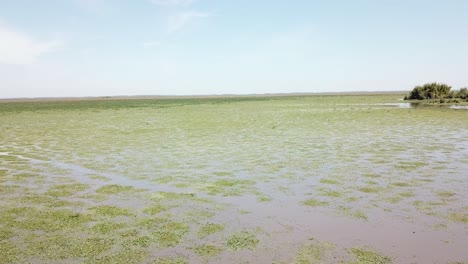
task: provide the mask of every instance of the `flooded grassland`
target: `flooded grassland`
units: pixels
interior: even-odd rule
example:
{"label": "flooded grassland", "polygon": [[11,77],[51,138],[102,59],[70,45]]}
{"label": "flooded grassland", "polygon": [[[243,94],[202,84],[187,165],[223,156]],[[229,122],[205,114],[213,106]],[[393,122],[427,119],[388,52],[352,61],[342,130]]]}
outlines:
{"label": "flooded grassland", "polygon": [[392,95],[327,96],[139,100],[107,100],[56,102],[0,102],[0,263],[445,263],[468,263],[468,111],[464,109],[432,108],[402,108],[394,106],[400,96]]}

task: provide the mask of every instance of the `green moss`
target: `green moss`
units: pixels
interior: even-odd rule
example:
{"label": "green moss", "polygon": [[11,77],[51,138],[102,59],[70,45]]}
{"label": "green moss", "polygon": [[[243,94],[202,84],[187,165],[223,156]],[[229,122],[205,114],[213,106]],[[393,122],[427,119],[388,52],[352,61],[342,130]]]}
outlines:
{"label": "green moss", "polygon": [[233,250],[237,250],[244,249],[254,250],[257,245],[260,241],[256,238],[255,234],[249,232],[245,230],[242,231],[234,234],[229,237],[227,242],[227,246]]}
{"label": "green moss", "polygon": [[221,253],[224,250],[221,248],[213,245],[207,244],[203,244],[192,249],[198,255],[205,258],[209,258],[217,255]]}
{"label": "green moss", "polygon": [[327,255],[337,246],[331,243],[318,243],[320,244],[311,245],[309,244],[304,246],[297,252],[293,262],[295,264],[318,264],[325,263]]}
{"label": "green moss", "polygon": [[220,224],[211,223],[207,223],[200,228],[198,232],[198,236],[201,238],[204,238],[212,234],[220,232],[224,230],[224,225]]}
{"label": "green moss", "polygon": [[113,206],[104,205],[102,206],[98,206],[92,207],[89,209],[95,213],[95,214],[103,216],[117,217],[118,216],[131,216],[133,215],[130,211],[129,209]]}
{"label": "green moss", "polygon": [[320,201],[313,198],[306,200],[302,202],[302,204],[308,206],[312,207],[323,206],[328,206],[329,204],[329,202],[325,201]]}
{"label": "green moss", "polygon": [[163,258],[159,258],[154,261],[153,264],[187,264],[188,262],[185,258],[179,257],[161,257]]}
{"label": "green moss", "polygon": [[116,194],[124,192],[128,192],[135,191],[135,188],[131,186],[125,186],[113,184],[111,185],[106,185],[101,187],[96,190],[97,193],[106,194]]}
{"label": "green moss", "polygon": [[350,251],[356,258],[358,260],[349,262],[349,264],[389,264],[391,263],[391,259],[378,253],[368,249],[358,248],[352,248]]}

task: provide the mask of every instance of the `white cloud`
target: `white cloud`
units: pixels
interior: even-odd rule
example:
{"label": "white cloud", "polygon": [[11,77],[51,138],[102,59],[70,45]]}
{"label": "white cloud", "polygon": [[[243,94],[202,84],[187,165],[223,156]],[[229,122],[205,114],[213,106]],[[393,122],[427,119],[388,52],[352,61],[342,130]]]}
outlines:
{"label": "white cloud", "polygon": [[190,6],[196,0],[150,0],[150,2],[156,5],[165,6]]}
{"label": "white cloud", "polygon": [[0,24],[0,63],[7,64],[25,65],[34,63],[41,55],[52,52],[62,45],[61,41],[56,40],[46,41],[40,41],[33,39],[27,35]]}
{"label": "white cloud", "polygon": [[211,16],[211,14],[210,13],[194,11],[183,11],[169,17],[168,22],[168,31],[171,32],[175,32],[180,30],[188,25],[192,22],[197,19],[203,18]]}

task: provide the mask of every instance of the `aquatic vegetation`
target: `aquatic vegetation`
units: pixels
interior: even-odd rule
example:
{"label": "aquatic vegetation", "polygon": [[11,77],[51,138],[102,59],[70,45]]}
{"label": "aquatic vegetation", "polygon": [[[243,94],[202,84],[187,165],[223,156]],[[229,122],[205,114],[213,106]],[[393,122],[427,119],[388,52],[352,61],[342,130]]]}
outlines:
{"label": "aquatic vegetation", "polygon": [[86,190],[90,186],[86,184],[74,183],[73,184],[69,184],[55,185],[49,188],[47,192],[44,194],[49,195],[55,197],[65,197],[70,196],[82,191]]}
{"label": "aquatic vegetation", "polygon": [[325,201],[320,201],[316,199],[312,198],[307,200],[306,200],[302,202],[302,204],[308,206],[312,207],[321,206],[328,206],[329,204],[329,202]]}
{"label": "aquatic vegetation", "polygon": [[295,264],[315,264],[326,263],[326,259],[328,254],[334,249],[335,249],[336,245],[331,243],[319,243],[315,244],[309,244],[305,245],[297,252],[293,262]]}
{"label": "aquatic vegetation", "polygon": [[108,194],[115,194],[125,192],[134,191],[135,189],[131,186],[125,186],[113,184],[111,185],[106,185],[96,190],[97,193]]}
{"label": "aquatic vegetation", "polygon": [[464,224],[468,223],[468,213],[462,212],[453,212],[455,213],[451,213],[447,216],[447,220],[448,219],[455,222],[466,223]]}
{"label": "aquatic vegetation", "polygon": [[179,257],[162,257],[157,259],[152,262],[154,264],[187,264],[188,262],[185,258]]}
{"label": "aquatic vegetation", "polygon": [[[467,111],[442,109],[400,109],[385,103],[401,103],[396,99],[404,95],[308,96],[142,100],[106,100],[67,102],[0,103],[0,244],[0,262],[22,262],[149,263],[187,263],[216,256],[217,251],[227,248],[215,258],[219,262],[255,262],[253,255],[258,255],[267,262],[281,261],[302,263],[327,262],[328,253],[340,252],[357,242],[348,240],[338,243],[336,251],[328,250],[321,256],[321,243],[310,242],[298,251],[295,260],[280,250],[271,255],[265,254],[283,243],[291,243],[291,237],[307,231],[321,238],[327,234],[314,234],[321,228],[302,220],[315,217],[327,226],[327,219],[348,222],[374,230],[382,217],[399,225],[418,225],[425,231],[449,232],[454,225],[467,223],[463,202],[468,198],[463,188],[466,143],[462,139],[468,137]],[[446,244],[440,251],[448,252],[465,238],[455,233],[454,245]],[[257,253],[238,254],[237,250],[258,248],[261,239],[262,247]],[[398,243],[392,257],[399,258]],[[235,233],[236,228],[253,228]],[[438,142],[437,146],[426,142]]]}
{"label": "aquatic vegetation", "polygon": [[320,190],[319,188],[319,193],[324,196],[337,198],[342,196],[343,194],[341,192],[334,190],[327,189],[321,188]]}
{"label": "aquatic vegetation", "polygon": [[101,205],[103,206],[97,206],[89,208],[92,211],[96,214],[99,215],[112,217],[123,216],[131,216],[133,215],[129,209],[113,206]]}
{"label": "aquatic vegetation", "polygon": [[193,251],[198,255],[202,257],[209,258],[217,255],[223,251],[223,249],[219,247],[213,245],[207,244],[203,244],[193,248]]}
{"label": "aquatic vegetation", "polygon": [[144,212],[153,215],[155,215],[162,212],[169,210],[169,207],[160,204],[156,204],[145,208],[143,211]]}
{"label": "aquatic vegetation", "polygon": [[126,226],[125,224],[121,223],[117,223],[108,221],[108,222],[99,223],[95,225],[90,229],[93,231],[102,234],[108,234],[112,232],[114,232]]}
{"label": "aquatic vegetation", "polygon": [[356,261],[349,262],[349,264],[390,264],[391,262],[391,258],[382,255],[369,249],[361,248],[352,248],[350,251],[351,255],[352,254],[356,257]]}
{"label": "aquatic vegetation", "polygon": [[201,226],[198,232],[198,236],[201,238],[204,238],[212,234],[217,233],[223,231],[225,227],[224,226],[223,224],[209,223],[204,224],[206,225]]}
{"label": "aquatic vegetation", "polygon": [[329,178],[321,178],[320,181],[320,183],[327,184],[331,184],[333,185],[340,184],[339,181]]}
{"label": "aquatic vegetation", "polygon": [[239,232],[232,235],[228,238],[227,245],[230,249],[235,250],[245,249],[254,250],[260,241],[256,238],[255,234],[252,233],[246,230],[244,230]]}

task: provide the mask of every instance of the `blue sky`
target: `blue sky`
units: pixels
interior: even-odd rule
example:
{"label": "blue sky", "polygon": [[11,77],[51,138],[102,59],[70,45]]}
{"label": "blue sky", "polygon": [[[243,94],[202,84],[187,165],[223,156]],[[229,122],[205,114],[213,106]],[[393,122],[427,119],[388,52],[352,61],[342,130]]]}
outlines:
{"label": "blue sky", "polygon": [[113,95],[243,94],[250,93],[369,91],[409,90],[415,85],[434,81],[445,82],[457,88],[468,85],[468,0],[433,0],[329,1],[297,0],[293,1],[267,0],[67,0],[0,0],[0,97],[98,96]]}

